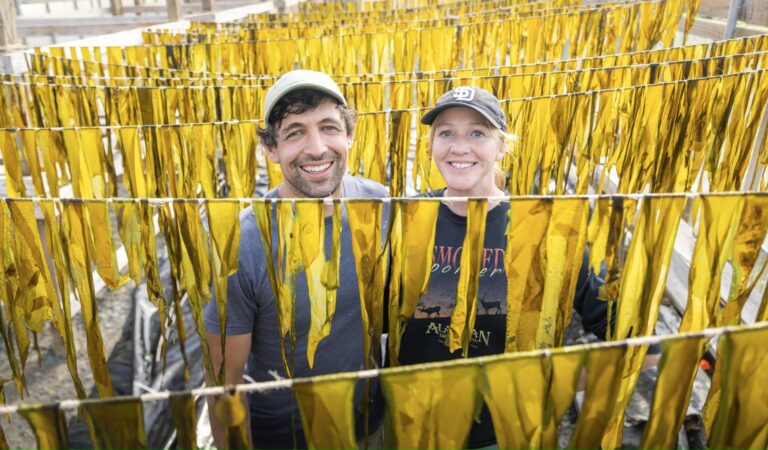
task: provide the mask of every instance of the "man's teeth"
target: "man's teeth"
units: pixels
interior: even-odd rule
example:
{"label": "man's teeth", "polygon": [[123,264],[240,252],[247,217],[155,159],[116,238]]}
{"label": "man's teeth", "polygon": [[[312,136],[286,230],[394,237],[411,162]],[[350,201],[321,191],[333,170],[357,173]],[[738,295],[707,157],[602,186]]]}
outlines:
{"label": "man's teeth", "polygon": [[330,162],[325,164],[316,166],[303,166],[302,169],[308,172],[313,173],[318,173],[322,172],[326,170],[330,167],[331,163]]}
{"label": "man's teeth", "polygon": [[458,169],[465,169],[470,167],[474,165],[474,163],[469,162],[463,163],[465,162],[450,162],[451,166]]}

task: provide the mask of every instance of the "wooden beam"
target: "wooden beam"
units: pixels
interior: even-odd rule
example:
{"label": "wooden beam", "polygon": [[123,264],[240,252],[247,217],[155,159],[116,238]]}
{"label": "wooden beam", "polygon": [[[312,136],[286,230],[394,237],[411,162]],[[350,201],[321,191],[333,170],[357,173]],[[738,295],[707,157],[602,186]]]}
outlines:
{"label": "wooden beam", "polygon": [[95,17],[60,19],[17,19],[17,26],[18,34],[23,37],[53,35],[94,35],[136,29],[134,28],[151,26],[166,22],[166,18],[162,16],[120,16],[118,17]]}
{"label": "wooden beam", "polygon": [[0,3],[0,53],[19,47],[20,43],[16,29],[16,9],[14,4],[6,0],[2,0]]}
{"label": "wooden beam", "polygon": [[204,13],[205,12],[215,12],[216,10],[216,0],[202,0],[202,5]]}
{"label": "wooden beam", "polygon": [[167,2],[166,7],[167,5],[167,13],[169,21],[177,21],[183,17],[181,7],[181,0],[166,0]]}

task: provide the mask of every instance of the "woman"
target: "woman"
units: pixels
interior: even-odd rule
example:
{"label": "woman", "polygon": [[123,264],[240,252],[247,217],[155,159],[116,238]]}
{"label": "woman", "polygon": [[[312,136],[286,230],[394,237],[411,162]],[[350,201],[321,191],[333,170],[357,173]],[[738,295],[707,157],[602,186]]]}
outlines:
{"label": "woman", "polygon": [[[498,100],[489,92],[477,87],[458,87],[440,97],[435,106],[420,121],[430,126],[430,145],[433,158],[446,183],[446,188],[427,193],[426,197],[496,197],[509,195],[498,185],[500,171],[497,164],[507,151],[508,135],[505,115]],[[401,364],[411,364],[461,358],[461,350],[452,353],[445,344],[459,276],[460,251],[466,234],[467,214],[466,201],[446,201],[440,205],[436,227],[433,263],[427,290],[421,298],[415,314],[408,323],[402,338],[398,357]],[[478,313],[469,349],[469,357],[504,353],[505,343],[507,283],[504,264],[509,203],[491,200],[489,204],[485,231],[483,261],[478,294]],[[597,300],[598,287],[602,284],[598,278],[589,276],[585,264],[580,274],[574,306],[581,315],[585,328],[604,339],[607,324],[606,303]],[[478,448],[494,445],[496,441],[489,412],[484,406],[479,422],[474,423],[469,436],[468,448]]]}

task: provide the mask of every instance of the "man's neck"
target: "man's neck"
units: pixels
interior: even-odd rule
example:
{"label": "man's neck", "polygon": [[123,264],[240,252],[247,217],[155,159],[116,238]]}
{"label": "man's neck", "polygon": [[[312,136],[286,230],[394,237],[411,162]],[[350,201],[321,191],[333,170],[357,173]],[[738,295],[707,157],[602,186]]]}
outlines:
{"label": "man's neck", "polygon": [[[286,183],[281,183],[277,189],[278,196],[281,198],[310,198],[291,188],[291,186]],[[343,197],[343,181],[342,181],[336,191],[327,197],[312,197],[319,199],[326,199],[339,198]],[[325,202],[323,208],[325,217],[331,217],[333,214],[334,207],[332,202]]]}

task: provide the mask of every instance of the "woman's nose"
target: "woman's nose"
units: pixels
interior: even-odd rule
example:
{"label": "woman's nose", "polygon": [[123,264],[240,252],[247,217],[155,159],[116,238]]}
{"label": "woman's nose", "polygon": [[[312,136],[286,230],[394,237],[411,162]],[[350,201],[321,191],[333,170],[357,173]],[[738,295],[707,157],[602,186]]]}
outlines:
{"label": "woman's nose", "polygon": [[467,153],[471,151],[471,146],[469,142],[465,139],[461,137],[457,137],[451,144],[450,150],[454,153]]}

